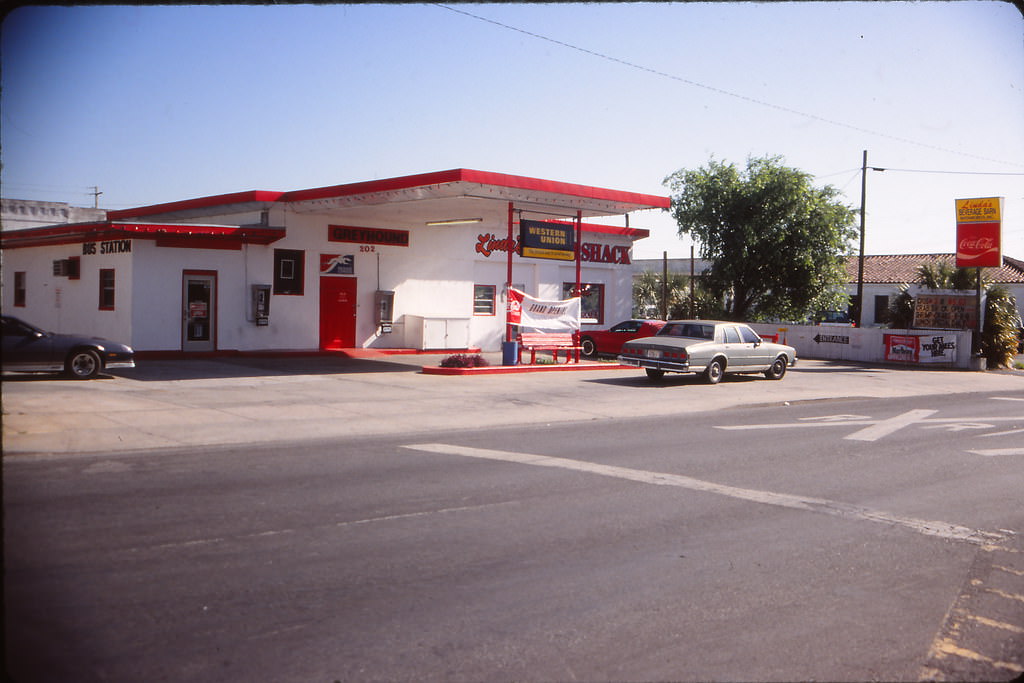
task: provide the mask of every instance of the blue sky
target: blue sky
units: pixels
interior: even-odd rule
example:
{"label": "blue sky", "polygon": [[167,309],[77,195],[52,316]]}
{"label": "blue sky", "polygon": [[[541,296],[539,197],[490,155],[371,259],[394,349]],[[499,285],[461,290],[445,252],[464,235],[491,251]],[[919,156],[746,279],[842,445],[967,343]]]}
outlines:
{"label": "blue sky", "polygon": [[[1024,259],[1024,18],[1008,2],[693,3],[214,6],[21,7],[5,18],[0,46],[3,196],[92,206],[92,186],[101,189],[100,207],[114,209],[244,190],[291,190],[463,167],[655,194],[668,194],[662,180],[677,169],[703,167],[711,157],[744,166],[748,156],[774,155],[842,191],[848,204],[859,208],[861,152],[868,150],[868,165],[890,169],[867,176],[867,253],[947,253],[955,250],[954,198],[1004,196],[1004,254]],[[690,244],[664,212],[632,215],[631,226],[652,228],[652,237],[636,244],[635,257],[688,256]]]}

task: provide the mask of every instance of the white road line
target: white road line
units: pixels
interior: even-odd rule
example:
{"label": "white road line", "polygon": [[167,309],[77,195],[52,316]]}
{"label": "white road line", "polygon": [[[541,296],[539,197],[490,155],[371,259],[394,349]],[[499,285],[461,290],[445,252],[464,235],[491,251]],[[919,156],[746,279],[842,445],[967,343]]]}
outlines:
{"label": "white road line", "polygon": [[1016,429],[1014,430],[1010,430],[1003,432],[997,432],[981,435],[983,437],[1004,436],[1016,434],[1020,433],[1024,433],[1024,429]]}
{"label": "white road line", "polygon": [[920,421],[938,411],[919,409],[907,412],[879,422],[874,425],[858,431],[845,437],[846,440],[874,441],[882,437],[893,433],[905,427]]}
{"label": "white road line", "polygon": [[[410,519],[448,513],[469,511],[508,505],[517,505],[517,501],[508,501],[495,503],[426,510],[422,511],[390,515],[318,525],[303,530],[317,530],[331,528],[342,528],[374,523]],[[218,544],[230,541],[240,541],[296,533],[300,530],[284,528],[253,532],[226,537],[214,537],[208,538],[166,543],[144,548],[146,550],[159,550],[173,548],[184,548],[196,546]]]}
{"label": "white road line", "polygon": [[689,490],[711,493],[756,503],[827,514],[844,518],[882,523],[905,528],[924,535],[982,545],[1005,540],[1006,535],[978,530],[939,521],[931,521],[905,517],[831,500],[734,487],[696,479],[681,475],[654,472],[548,456],[468,447],[449,444],[425,443],[406,445],[402,447],[419,451],[563,469],[657,485],[672,486]]}
{"label": "white road line", "polygon": [[715,426],[716,429],[728,431],[742,431],[772,429],[801,428],[820,427],[839,427],[855,425],[874,425],[878,423],[878,420],[870,419],[857,420],[806,422],[742,425]]}
{"label": "white road line", "polygon": [[1005,455],[1024,455],[1024,448],[1006,448],[1004,449],[991,449],[971,450],[967,452],[972,454],[990,457]]}

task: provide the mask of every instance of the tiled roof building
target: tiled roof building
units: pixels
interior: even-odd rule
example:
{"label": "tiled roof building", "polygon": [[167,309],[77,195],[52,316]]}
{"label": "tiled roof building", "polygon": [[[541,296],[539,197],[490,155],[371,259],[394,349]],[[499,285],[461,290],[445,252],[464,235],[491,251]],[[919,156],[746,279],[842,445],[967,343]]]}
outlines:
{"label": "tiled roof building", "polygon": [[[870,255],[864,257],[864,283],[869,284],[912,284],[921,280],[917,270],[923,265],[939,266],[942,262],[955,267],[955,254],[951,253],[930,254]],[[983,268],[983,281],[988,283],[1015,284],[1024,284],[1024,261],[1004,256],[1002,268]],[[847,263],[848,283],[858,283],[858,257],[853,257]]]}

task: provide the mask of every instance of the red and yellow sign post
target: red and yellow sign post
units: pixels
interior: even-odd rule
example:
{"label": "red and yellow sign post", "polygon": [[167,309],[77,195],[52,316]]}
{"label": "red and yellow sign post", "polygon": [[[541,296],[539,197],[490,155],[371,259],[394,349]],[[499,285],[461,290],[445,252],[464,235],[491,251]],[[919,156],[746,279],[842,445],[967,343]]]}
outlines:
{"label": "red and yellow sign post", "polygon": [[955,200],[957,220],[957,238],[956,261],[957,267],[1002,267],[1001,248],[1001,219],[1003,198],[999,197],[990,198],[960,199]]}
{"label": "red and yellow sign post", "polygon": [[957,224],[956,266],[962,268],[972,267],[976,269],[976,321],[971,353],[977,355],[980,351],[982,319],[981,300],[981,267],[1002,267],[1001,244],[1001,221],[1003,197],[989,197],[985,198],[959,199],[955,200]]}

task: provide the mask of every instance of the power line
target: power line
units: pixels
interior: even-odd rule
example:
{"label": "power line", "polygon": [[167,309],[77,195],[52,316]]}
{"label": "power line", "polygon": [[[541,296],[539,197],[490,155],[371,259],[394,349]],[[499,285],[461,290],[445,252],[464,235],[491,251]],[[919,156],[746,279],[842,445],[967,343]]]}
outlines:
{"label": "power line", "polygon": [[1024,176],[1024,172],[985,172],[963,171],[932,170],[910,169],[904,169],[875,167],[871,167],[871,170],[879,171],[892,172],[924,173],[929,174],[945,174],[968,175],[984,175],[1007,176]]}
{"label": "power line", "polygon": [[688,79],[575,45],[471,13],[467,11],[439,3],[434,3],[437,7],[512,31],[631,68],[647,72],[662,77],[755,104],[835,126],[844,128],[917,146],[987,161],[1015,166],[1020,164],[1003,160],[986,157],[918,141],[861,127],[768,102]]}

